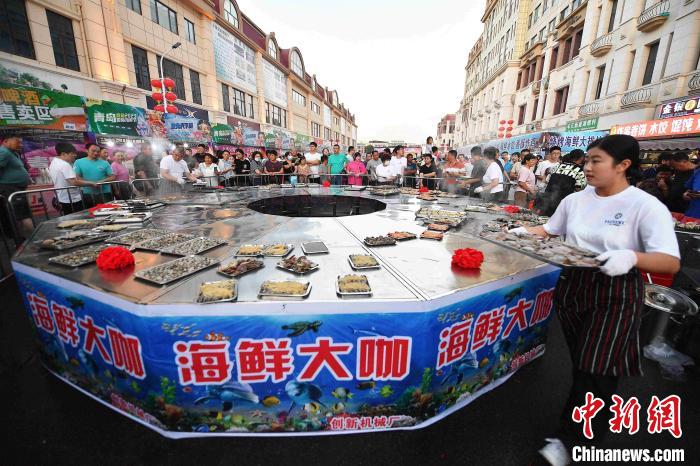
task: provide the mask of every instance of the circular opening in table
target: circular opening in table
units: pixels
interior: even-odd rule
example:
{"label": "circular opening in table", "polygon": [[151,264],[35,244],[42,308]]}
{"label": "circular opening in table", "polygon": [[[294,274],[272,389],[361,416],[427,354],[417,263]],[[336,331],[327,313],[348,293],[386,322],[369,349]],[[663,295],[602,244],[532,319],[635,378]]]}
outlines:
{"label": "circular opening in table", "polygon": [[358,215],[364,215],[384,210],[386,208],[386,204],[378,200],[356,196],[320,195],[293,195],[291,196],[280,196],[257,200],[248,204],[249,208],[258,212],[266,214],[293,217],[338,217]]}

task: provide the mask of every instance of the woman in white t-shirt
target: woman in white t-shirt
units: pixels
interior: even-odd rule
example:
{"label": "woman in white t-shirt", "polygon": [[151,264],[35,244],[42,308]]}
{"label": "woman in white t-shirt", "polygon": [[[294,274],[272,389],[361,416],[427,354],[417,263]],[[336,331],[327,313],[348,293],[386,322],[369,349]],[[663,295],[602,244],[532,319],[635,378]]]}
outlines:
{"label": "woman in white t-shirt", "polygon": [[[545,226],[512,229],[515,234],[536,234],[542,236],[564,236],[567,242],[599,253],[597,259],[603,263],[599,269],[566,269],[561,273],[554,295],[554,303],[569,349],[573,365],[573,385],[561,418],[562,426],[559,431],[540,452],[551,463],[568,459],[568,447],[581,441],[581,427],[571,421],[573,408],[584,404],[587,391],[609,404],[617,388],[619,377],[641,375],[639,329],[644,299],[644,284],[637,267],[647,272],[673,274],[680,269],[680,255],[671,214],[660,201],[628,183],[627,172],[639,166],[639,144],[633,137],[625,135],[610,135],[592,142],[588,148],[588,160],[585,166],[588,188],[565,197]],[[609,415],[600,412],[593,420],[593,431],[597,440],[607,431]],[[560,438],[570,443],[565,447]]]}
{"label": "woman in white t-shirt", "polygon": [[219,185],[219,171],[218,164],[214,163],[214,155],[205,152],[204,158],[204,162],[200,164],[197,169],[208,187],[215,187]]}
{"label": "woman in white t-shirt", "polygon": [[482,178],[482,185],[474,190],[475,193],[481,193],[481,198],[489,202],[497,202],[501,200],[503,191],[503,185],[504,181],[503,172],[498,164],[495,160],[498,154],[498,150],[494,147],[490,146],[484,149],[483,154],[486,160],[487,169]]}
{"label": "woman in white t-shirt", "polygon": [[514,194],[514,203],[518,206],[527,208],[529,200],[534,198],[537,192],[536,187],[536,177],[533,171],[533,168],[538,160],[534,155],[528,154],[525,157],[520,167]]}

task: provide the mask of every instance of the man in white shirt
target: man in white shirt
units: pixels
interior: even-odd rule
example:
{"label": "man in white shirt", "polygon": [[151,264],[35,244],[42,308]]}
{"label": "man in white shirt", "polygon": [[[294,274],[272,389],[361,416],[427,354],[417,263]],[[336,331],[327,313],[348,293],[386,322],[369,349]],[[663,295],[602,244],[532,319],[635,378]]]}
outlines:
{"label": "man in white shirt", "polygon": [[77,179],[75,172],[72,166],[76,156],[76,149],[72,144],[65,142],[59,142],[55,147],[57,156],[51,162],[49,168],[49,173],[53,182],[57,197],[63,216],[84,209],[81,194],[79,188],[69,188],[72,186],[94,186],[95,183]]}
{"label": "man in white shirt", "polygon": [[309,152],[305,153],[305,158],[307,163],[310,167],[310,173],[309,177],[311,182],[318,182],[319,166],[321,162],[321,154],[317,152],[317,146],[316,142],[311,141],[309,145]]}
{"label": "man in white shirt", "polygon": [[348,149],[348,151],[346,155],[348,162],[353,162],[354,160],[355,150],[354,146],[349,146]]}
{"label": "man in white shirt", "polygon": [[382,156],[382,164],[377,166],[375,170],[379,184],[390,184],[395,182],[397,176],[390,164],[390,156],[387,154]]}
{"label": "man in white shirt", "polygon": [[549,151],[547,158],[539,162],[535,173],[537,181],[537,186],[539,191],[543,191],[546,187],[549,172],[553,172],[556,167],[554,166],[558,165],[561,152],[561,148],[558,146],[552,146]]}
{"label": "man in white shirt", "polygon": [[407,160],[404,155],[404,147],[398,144],[394,149],[389,165],[395,177],[399,177],[403,175],[404,170],[407,166]]}
{"label": "man in white shirt", "polygon": [[165,181],[164,185],[170,185],[169,188],[175,186],[182,187],[185,183],[185,179],[193,182],[196,181],[196,177],[192,175],[185,161],[183,160],[184,152],[181,147],[177,147],[172,151],[172,155],[164,156],[160,163],[160,175]]}

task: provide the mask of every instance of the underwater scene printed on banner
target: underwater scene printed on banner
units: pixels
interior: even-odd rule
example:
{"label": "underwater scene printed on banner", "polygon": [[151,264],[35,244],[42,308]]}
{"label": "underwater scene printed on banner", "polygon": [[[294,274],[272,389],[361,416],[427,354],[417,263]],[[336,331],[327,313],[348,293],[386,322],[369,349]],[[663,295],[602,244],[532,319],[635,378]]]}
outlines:
{"label": "underwater scene printed on banner", "polygon": [[279,433],[376,430],[417,426],[453,407],[467,404],[474,395],[544,352],[547,327],[553,311],[553,291],[560,271],[552,271],[430,312],[238,316],[140,317],[18,271],[16,275],[29,317],[34,325],[43,361],[50,370],[96,397],[162,431],[186,433]]}

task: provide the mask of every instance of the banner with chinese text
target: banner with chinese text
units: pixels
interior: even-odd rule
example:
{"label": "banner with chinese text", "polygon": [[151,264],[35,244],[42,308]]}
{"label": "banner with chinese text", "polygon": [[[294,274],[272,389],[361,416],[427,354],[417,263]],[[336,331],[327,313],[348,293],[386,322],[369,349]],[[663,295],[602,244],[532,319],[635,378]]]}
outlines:
{"label": "banner with chinese text", "polygon": [[503,287],[423,312],[369,312],[346,313],[237,315],[228,310],[247,303],[230,304],[219,316],[208,307],[206,313],[178,311],[178,306],[154,306],[153,312],[142,307],[144,317],[116,308],[116,299],[101,299],[81,285],[50,283],[27,267],[15,264],[16,278],[31,321],[35,327],[45,365],[49,370],[105,403],[136,418],[167,436],[274,433],[285,435],[306,432],[321,433],[422,427],[465,405],[544,352],[548,323],[553,311],[553,294],[560,270],[545,269],[531,278],[501,280]]}
{"label": "banner with chinese text", "polygon": [[91,99],[86,99],[85,102],[90,129],[94,134],[128,136],[147,137],[151,135],[150,129],[145,109],[140,108],[114,102]]}
{"label": "banner with chinese text", "polygon": [[44,129],[79,131],[86,131],[87,125],[82,97],[76,95],[32,87],[0,82],[0,126],[32,126]]}
{"label": "banner with chinese text", "polygon": [[638,139],[659,138],[673,136],[685,136],[695,134],[700,134],[700,114],[694,114],[680,117],[657,120],[651,120],[635,122],[611,127],[610,134],[625,134],[630,135]]}

